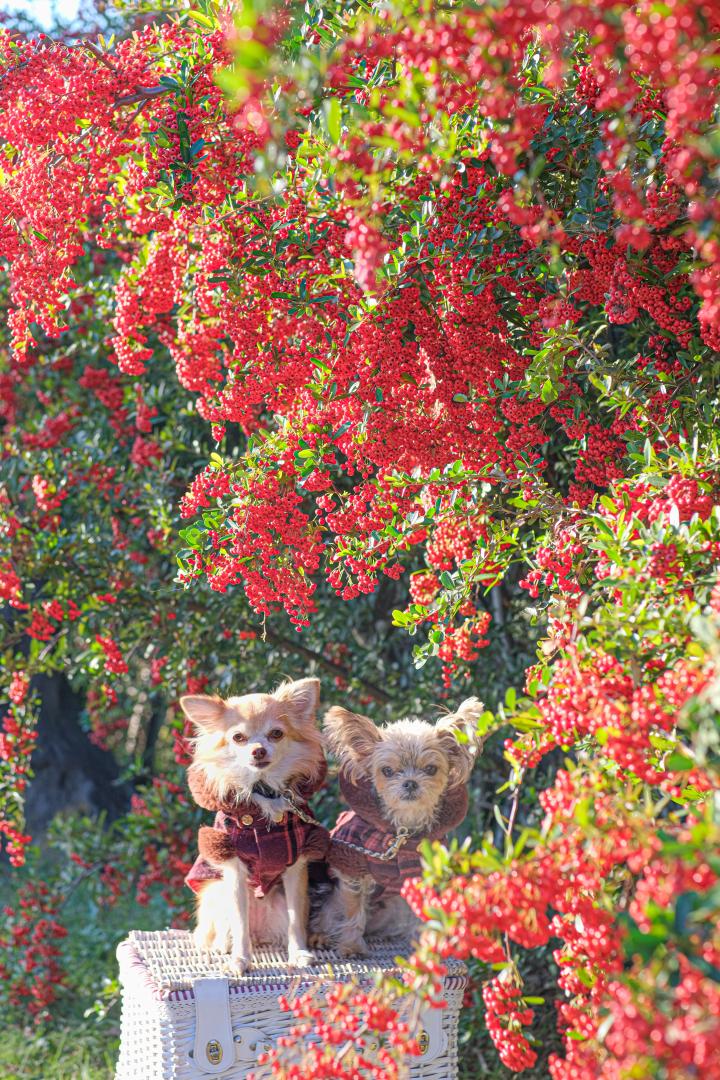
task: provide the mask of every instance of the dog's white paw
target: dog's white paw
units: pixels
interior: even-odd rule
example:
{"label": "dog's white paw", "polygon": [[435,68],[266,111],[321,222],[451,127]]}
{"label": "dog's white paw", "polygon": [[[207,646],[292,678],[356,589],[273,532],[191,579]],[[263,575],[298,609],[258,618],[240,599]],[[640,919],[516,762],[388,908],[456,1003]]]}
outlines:
{"label": "dog's white paw", "polygon": [[230,956],[230,960],[233,966],[238,970],[240,974],[246,974],[250,969],[252,965],[252,958],[244,953],[239,953],[231,952]]}
{"label": "dog's white paw", "polygon": [[305,949],[289,948],[288,961],[290,967],[297,968],[303,968],[311,966],[317,962],[315,955],[311,950]]}
{"label": "dog's white paw", "polygon": [[216,935],[214,930],[202,930],[196,929],[193,934],[193,939],[195,947],[200,951],[211,951],[216,948],[220,949],[219,944],[216,944]]}

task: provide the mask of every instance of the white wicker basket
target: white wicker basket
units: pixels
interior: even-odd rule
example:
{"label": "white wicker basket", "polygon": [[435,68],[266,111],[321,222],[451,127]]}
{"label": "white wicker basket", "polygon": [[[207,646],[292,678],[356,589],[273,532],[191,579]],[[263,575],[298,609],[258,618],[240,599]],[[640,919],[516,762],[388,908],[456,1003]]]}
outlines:
{"label": "white wicker basket", "polygon": [[[227,1080],[243,1080],[251,1069],[260,1078],[271,1074],[255,1067],[257,1056],[290,1027],[292,1018],[278,1008],[278,995],[304,991],[312,986],[355,978],[370,984],[377,970],[393,971],[399,947],[389,942],[370,942],[371,953],[366,961],[345,961],[328,951],[319,951],[320,964],[297,974],[288,971],[286,960],[279,952],[269,949],[255,949],[253,970],[248,975],[237,975],[228,956],[196,950],[188,932],[169,930],[161,932],[133,932],[118,948],[122,994],[121,1050],[115,1080],[203,1080],[215,1076]],[[454,1080],[457,1075],[457,1022],[466,980],[463,964],[451,963],[445,983],[446,1009],[424,1009],[419,1020],[425,1051],[421,1057],[408,1059],[408,1078],[428,1080]]]}

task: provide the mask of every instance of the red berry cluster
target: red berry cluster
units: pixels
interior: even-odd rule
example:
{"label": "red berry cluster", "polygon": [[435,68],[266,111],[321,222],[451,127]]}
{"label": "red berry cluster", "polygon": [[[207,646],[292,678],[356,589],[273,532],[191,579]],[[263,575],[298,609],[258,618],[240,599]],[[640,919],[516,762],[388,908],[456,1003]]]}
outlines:
{"label": "red berry cluster", "polygon": [[128,666],[122,655],[120,647],[112,638],[100,635],[96,635],[95,639],[97,643],[101,648],[105,656],[105,670],[111,674],[125,674],[128,670]]}
{"label": "red berry cluster", "polygon": [[[22,816],[22,797],[31,774],[30,762],[37,738],[37,732],[34,726],[34,710],[15,701],[0,722],[0,789],[16,792],[19,798],[4,800],[0,811],[0,835],[5,839],[5,850],[12,866],[22,866],[25,861],[25,851],[32,838],[24,831]],[[19,697],[20,687],[15,682],[18,673],[14,674],[15,697]],[[23,697],[27,687],[25,680],[21,678]]]}
{"label": "red berry cluster", "polygon": [[532,1050],[522,1029],[532,1022],[533,1010],[524,1005],[521,988],[498,976],[483,987],[482,995],[486,1008],[486,1023],[501,1060],[505,1066],[515,1073],[534,1066],[537,1057],[536,1051]]}
{"label": "red berry cluster", "polygon": [[30,1016],[38,1024],[48,1018],[50,1008],[58,998],[67,979],[67,974],[62,961],[62,953],[58,943],[68,934],[58,915],[60,899],[42,881],[21,886],[15,908],[7,906],[3,909],[5,921],[0,937],[0,997],[11,1012],[21,1016]]}
{"label": "red berry cluster", "polygon": [[[326,989],[309,991],[289,999],[282,996],[278,1000],[281,1009],[292,1014],[294,1022],[287,1035],[280,1037],[274,1049],[259,1058],[259,1064],[269,1066],[272,1076],[295,1080],[308,1076],[349,1080],[397,1080],[402,1074],[402,1064],[406,1057],[421,1052],[406,1022],[400,1018],[396,1003],[390,1004],[378,990],[365,990],[351,983],[341,983]],[[298,1056],[298,1040],[302,1042],[303,1050]]]}

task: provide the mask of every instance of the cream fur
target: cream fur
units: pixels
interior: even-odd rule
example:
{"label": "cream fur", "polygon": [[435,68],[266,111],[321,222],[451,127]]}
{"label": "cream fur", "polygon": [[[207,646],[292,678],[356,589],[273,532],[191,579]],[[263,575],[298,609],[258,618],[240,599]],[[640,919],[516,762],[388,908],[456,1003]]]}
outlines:
{"label": "cream fur", "polygon": [[[403,719],[379,728],[368,718],[339,707],[330,708],[324,723],[325,742],[354,781],[370,780],[388,821],[394,828],[405,827],[412,831],[427,830],[435,823],[446,789],[467,783],[481,742],[474,730],[484,705],[476,698],[469,698],[462,703],[456,713],[446,716],[435,725],[416,718]],[[382,905],[373,904],[374,880],[366,875],[355,879],[335,871],[336,888],[314,917],[313,926],[319,937],[332,943],[345,955],[364,955],[367,951],[365,933],[401,934],[410,932],[416,921],[405,901],[397,895]]]}
{"label": "cream fur", "polygon": [[[306,679],[293,683],[284,683],[274,694],[253,694],[221,700],[196,696],[181,698],[181,705],[199,732],[194,742],[193,769],[202,770],[207,787],[223,802],[233,799],[238,802],[247,801],[255,783],[261,780],[277,790],[285,788],[290,780],[300,778],[312,780],[319,775],[323,764],[322,741],[315,720],[319,689],[318,680]],[[256,747],[265,750],[264,767],[260,768],[253,761],[253,751]],[[273,731],[283,731],[283,737],[276,741],[269,737]],[[259,805],[269,814],[279,806],[276,802],[268,809],[257,799]],[[239,743],[233,739],[237,734],[247,741]]]}
{"label": "cream fur", "polygon": [[[376,726],[371,719],[336,706],[330,709],[323,722],[326,744],[352,778],[357,781],[365,777],[371,779],[389,819],[395,827],[422,828],[433,822],[444,791],[450,786],[467,782],[482,741],[474,734],[474,725],[484,709],[478,698],[469,698],[461,704],[457,712],[444,717],[435,725],[416,718],[406,718],[382,727]],[[414,798],[407,799],[406,780],[419,784]],[[392,777],[384,776],[383,769],[392,769]]]}
{"label": "cream fur", "polygon": [[[272,694],[252,694],[226,699],[196,695],[181,698],[181,706],[198,731],[191,768],[202,772],[206,788],[222,802],[252,802],[271,820],[276,812],[291,809],[283,797],[271,798],[253,794],[252,788],[259,780],[281,792],[292,780],[317,780],[324,766],[321,736],[315,723],[320,683],[314,678],[285,683]],[[222,879],[209,882],[198,895],[195,937],[198,947],[229,952],[239,969],[245,972],[252,964],[252,943],[280,945],[287,942],[289,963],[294,967],[305,967],[315,960],[307,945],[307,861],[302,857],[283,874],[282,887],[273,889],[269,896],[257,900],[248,888],[246,867],[238,858],[221,862]]]}

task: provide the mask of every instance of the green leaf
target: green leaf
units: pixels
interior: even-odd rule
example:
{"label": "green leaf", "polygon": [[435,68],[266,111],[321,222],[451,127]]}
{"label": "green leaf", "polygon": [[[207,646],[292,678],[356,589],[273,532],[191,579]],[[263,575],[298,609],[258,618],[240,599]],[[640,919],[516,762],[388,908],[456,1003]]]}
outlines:
{"label": "green leaf", "polygon": [[693,891],[687,891],[679,895],[676,901],[675,907],[674,928],[677,933],[682,935],[686,933],[687,920],[694,908],[699,895]]}
{"label": "green leaf", "polygon": [[179,530],[180,537],[184,540],[188,547],[195,550],[200,549],[202,545],[203,531],[196,527],[194,526],[188,528]]}
{"label": "green leaf", "polygon": [[337,97],[333,97],[325,102],[325,120],[329,136],[336,145],[340,142],[342,126],[342,111],[340,102]]}
{"label": "green leaf", "polygon": [[188,17],[209,29],[215,29],[215,23],[213,19],[199,11],[195,10],[191,10],[187,12]]}
{"label": "green leaf", "polygon": [[646,439],[643,446],[643,455],[645,463],[648,467],[651,465],[654,455],[652,445],[649,439]]}
{"label": "green leaf", "polygon": [[550,379],[546,379],[541,390],[541,400],[545,403],[549,403],[557,399],[558,393],[556,388]]}
{"label": "green leaf", "polygon": [[676,751],[666,760],[665,765],[668,771],[689,771],[694,767],[694,763],[691,759]]}

